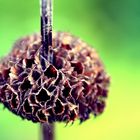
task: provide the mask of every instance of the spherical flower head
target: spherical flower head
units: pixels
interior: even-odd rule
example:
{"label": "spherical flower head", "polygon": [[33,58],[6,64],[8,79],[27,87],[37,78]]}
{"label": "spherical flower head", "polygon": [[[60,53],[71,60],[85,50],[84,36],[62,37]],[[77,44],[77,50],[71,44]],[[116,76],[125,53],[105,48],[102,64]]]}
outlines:
{"label": "spherical flower head", "polygon": [[46,122],[51,123],[56,121],[65,122],[69,122],[78,119],[82,122],[88,119],[91,112],[96,116],[102,113],[105,107],[105,103],[108,93],[109,78],[106,73],[103,65],[96,51],[84,42],[77,38],[67,33],[58,32],[53,34],[53,46],[51,51],[53,52],[53,63],[50,63],[45,57],[40,54],[41,45],[41,39],[40,35],[35,34],[21,39],[16,42],[12,50],[7,57],[3,58],[0,63],[0,102],[11,111],[17,115],[21,116],[24,119],[32,120],[34,122]]}

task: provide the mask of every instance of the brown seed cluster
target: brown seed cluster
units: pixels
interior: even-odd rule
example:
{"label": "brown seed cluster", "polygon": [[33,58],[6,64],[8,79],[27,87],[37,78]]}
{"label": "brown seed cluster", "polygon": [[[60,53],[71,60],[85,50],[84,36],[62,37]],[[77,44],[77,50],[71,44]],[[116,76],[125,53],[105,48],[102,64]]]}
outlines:
{"label": "brown seed cluster", "polygon": [[16,42],[13,49],[9,55],[1,60],[0,65],[0,100],[9,110],[18,115],[34,122],[47,122],[51,123],[56,121],[73,122],[77,117],[81,122],[88,119],[91,112],[95,115],[98,115],[102,113],[105,107],[105,101],[107,97],[108,92],[109,78],[106,74],[103,66],[95,50],[79,39],[67,33],[62,33],[60,32],[53,35],[53,46],[52,50],[54,55],[53,60],[53,64],[51,64],[42,56],[40,56],[41,43],[41,39],[39,35],[34,35],[23,38]]}

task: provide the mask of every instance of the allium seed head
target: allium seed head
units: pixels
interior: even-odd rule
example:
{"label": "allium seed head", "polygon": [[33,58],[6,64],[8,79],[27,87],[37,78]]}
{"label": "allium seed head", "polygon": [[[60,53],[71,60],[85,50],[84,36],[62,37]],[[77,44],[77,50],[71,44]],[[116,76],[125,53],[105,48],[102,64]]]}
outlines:
{"label": "allium seed head", "polygon": [[28,36],[17,41],[14,46],[13,49],[9,55],[1,60],[0,65],[0,100],[9,110],[25,119],[31,120],[34,122],[47,122],[51,123],[56,121],[65,122],[73,121],[78,118],[81,122],[86,120],[89,118],[89,114],[92,113],[95,115],[98,115],[102,113],[105,107],[105,101],[107,97],[108,92],[109,78],[106,73],[104,69],[103,65],[98,56],[95,50],[79,39],[67,33],[62,33],[60,32],[53,35],[53,46],[51,51],[53,52],[53,63],[48,62],[47,59],[40,55],[40,50],[42,45],[40,35],[36,35]]}

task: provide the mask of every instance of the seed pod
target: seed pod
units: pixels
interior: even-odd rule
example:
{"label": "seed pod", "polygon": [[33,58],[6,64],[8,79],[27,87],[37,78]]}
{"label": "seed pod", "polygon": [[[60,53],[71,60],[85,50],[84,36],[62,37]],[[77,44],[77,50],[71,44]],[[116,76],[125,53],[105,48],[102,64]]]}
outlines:
{"label": "seed pod", "polygon": [[68,122],[73,121],[78,118],[81,122],[86,120],[89,118],[89,114],[92,113],[95,115],[98,115],[102,113],[105,107],[105,103],[107,96],[108,92],[109,78],[105,72],[104,67],[97,54],[95,50],[79,39],[67,33],[58,32],[53,34],[53,42],[52,51],[54,56],[53,63],[48,62],[46,58],[45,58],[40,54],[40,50],[42,45],[40,35],[35,34],[35,35],[28,36],[17,41],[9,55],[1,60],[0,65],[0,102],[4,104],[9,110],[25,119],[31,120],[34,122],[46,122],[51,123],[57,121],[64,122]]}

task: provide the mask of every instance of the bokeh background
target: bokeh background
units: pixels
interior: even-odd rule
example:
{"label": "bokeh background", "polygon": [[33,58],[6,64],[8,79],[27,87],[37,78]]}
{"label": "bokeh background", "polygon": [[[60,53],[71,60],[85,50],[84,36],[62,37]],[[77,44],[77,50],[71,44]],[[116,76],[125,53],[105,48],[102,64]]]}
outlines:
{"label": "bokeh background", "polygon": [[[140,140],[140,7],[139,9],[140,1],[138,0],[54,0],[54,18],[53,22],[55,31],[65,31],[70,32],[81,38],[96,48],[105,64],[107,72],[111,75],[111,83],[108,101],[107,102],[107,107],[104,113],[96,119],[91,115],[91,119],[80,125],[78,121],[75,122],[73,126],[69,125],[66,128],[64,123],[56,123],[56,140],[133,140]],[[35,32],[39,32],[40,28],[39,5],[39,0],[0,0],[0,55],[1,57],[7,54],[10,50],[14,41],[23,36]],[[32,122],[20,120],[22,119],[14,115],[7,110],[3,110],[3,105],[0,105],[0,140],[39,140],[40,136],[40,129],[39,124],[33,124]]]}

